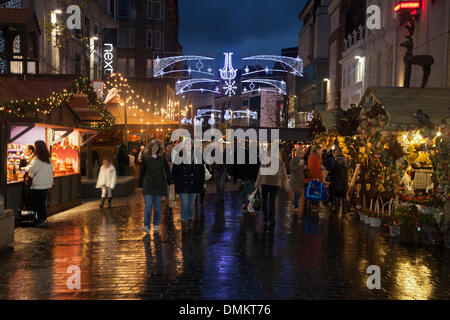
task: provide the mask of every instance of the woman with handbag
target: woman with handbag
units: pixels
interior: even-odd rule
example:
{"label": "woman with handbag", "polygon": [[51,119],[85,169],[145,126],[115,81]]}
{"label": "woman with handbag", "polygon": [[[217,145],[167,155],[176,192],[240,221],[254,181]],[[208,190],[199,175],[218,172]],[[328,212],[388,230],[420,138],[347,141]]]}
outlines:
{"label": "woman with handbag", "polygon": [[182,232],[184,233],[193,229],[192,221],[195,209],[195,201],[197,194],[201,193],[203,189],[205,180],[205,168],[203,164],[196,164],[195,161],[192,143],[186,142],[187,144],[182,152],[188,152],[190,159],[190,164],[174,164],[172,172],[172,178],[175,184],[175,192],[180,195]]}
{"label": "woman with handbag", "polygon": [[154,210],[153,219],[154,231],[155,233],[159,232],[159,227],[161,215],[161,205],[163,196],[167,196],[168,177],[170,177],[170,168],[162,153],[163,149],[161,140],[152,140],[143,156],[142,167],[139,185],[143,192],[145,201],[144,225],[142,229],[145,233],[150,233],[150,222],[152,214],[152,207]]}
{"label": "woman with handbag", "polygon": [[304,158],[303,160],[305,154],[302,148],[298,148],[295,153],[295,155],[292,159],[290,163],[290,187],[294,194],[293,204],[294,206],[294,211],[302,212],[303,210],[305,197],[304,186],[304,181],[305,177],[304,172],[305,168],[304,163]]}
{"label": "woman with handbag", "polygon": [[32,180],[31,191],[31,206],[37,214],[37,222],[36,227],[47,227],[47,196],[49,189],[51,189],[53,185],[53,166],[51,160],[50,153],[44,141],[39,140],[35,142],[35,155],[29,166],[28,165],[25,169],[29,174]]}
{"label": "woman with handbag", "polygon": [[287,173],[285,163],[281,159],[281,153],[280,155],[278,171],[272,175],[261,175],[261,169],[266,167],[270,167],[271,164],[262,164],[260,167],[257,179],[255,185],[256,189],[257,188],[261,187],[261,195],[262,205],[264,217],[264,224],[269,228],[273,229],[275,224],[275,203],[278,193],[281,189],[288,190],[287,177]]}

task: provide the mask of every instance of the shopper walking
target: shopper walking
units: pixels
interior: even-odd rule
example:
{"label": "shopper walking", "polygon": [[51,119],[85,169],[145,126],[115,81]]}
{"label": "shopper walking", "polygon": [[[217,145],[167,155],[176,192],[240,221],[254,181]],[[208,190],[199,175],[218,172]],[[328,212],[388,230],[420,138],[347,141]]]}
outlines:
{"label": "shopper walking", "polygon": [[344,208],[346,207],[346,196],[348,189],[348,172],[349,162],[340,149],[336,149],[334,152],[334,158],[329,163],[330,174],[331,178],[330,191],[330,196],[333,200],[334,208],[335,211],[339,211],[341,200]]}
{"label": "shopper walking", "polygon": [[322,182],[323,182],[323,177],[322,170],[326,170],[325,169],[322,165],[321,160],[321,151],[320,147],[316,146],[314,146],[311,151],[311,153],[308,158],[308,168],[310,171],[312,175],[311,179],[313,180],[316,179]]}
{"label": "shopper walking", "polygon": [[47,227],[47,195],[53,184],[53,165],[52,165],[49,151],[44,141],[39,140],[35,142],[35,155],[29,166],[26,167],[26,170],[32,179],[31,192],[31,201],[32,207],[37,213],[38,221],[36,225],[38,227]]}
{"label": "shopper walking", "polygon": [[[218,152],[217,157],[214,151],[214,156],[218,159],[222,159],[222,163],[214,163],[214,172],[216,185],[217,199],[218,203],[221,205],[225,204],[224,203],[224,197],[227,179],[227,175],[226,154],[226,144],[223,144],[223,150]],[[222,143],[220,142],[213,142],[216,143]]]}
{"label": "shopper walking", "polygon": [[303,212],[305,196],[304,185],[304,172],[305,168],[304,161],[304,156],[305,154],[302,148],[298,148],[295,152],[295,155],[292,159],[290,163],[290,187],[294,194],[293,204],[294,206],[294,211],[298,211],[301,213]]}
{"label": "shopper walking", "polygon": [[205,170],[203,164],[195,164],[195,161],[192,143],[186,142],[188,143],[183,152],[187,152],[189,156],[190,162],[189,164],[181,163],[183,164],[174,164],[172,171],[172,179],[175,184],[175,191],[179,195],[181,203],[181,214],[182,232],[190,231],[193,227],[192,219],[195,211],[195,201],[197,194],[201,193],[202,191],[205,179]]}
{"label": "shopper walking", "polygon": [[150,233],[150,224],[153,208],[153,218],[154,232],[159,232],[159,227],[161,215],[161,206],[162,198],[167,195],[168,181],[170,177],[170,168],[162,153],[163,149],[161,140],[152,140],[144,154],[143,158],[139,185],[142,189],[145,201],[144,225],[142,229],[145,232]]}
{"label": "shopper walking", "polygon": [[264,224],[272,229],[274,228],[275,222],[275,203],[277,195],[282,188],[288,191],[287,176],[285,163],[281,159],[281,155],[279,155],[279,166],[278,170],[276,174],[270,175],[262,175],[261,169],[266,167],[270,167],[270,164],[262,164],[259,171],[255,186],[257,188],[261,187],[261,192],[262,206],[264,217]]}
{"label": "shopper walking", "polygon": [[125,145],[121,144],[122,145],[118,145],[116,157],[117,172],[118,176],[125,176],[126,168],[130,163],[130,159],[127,152]]}
{"label": "shopper walking", "polygon": [[117,180],[116,170],[109,159],[104,159],[101,166],[97,181],[96,188],[100,188],[102,193],[101,194],[100,209],[103,209],[106,198],[108,199],[108,208],[111,208],[112,204],[112,191],[115,187]]}
{"label": "shopper walking", "polygon": [[[245,154],[245,164],[239,164],[240,169],[239,176],[242,182],[242,187],[240,201],[242,210],[246,213],[249,203],[248,198],[250,194],[252,194],[255,190],[255,184],[258,176],[260,164],[256,163],[257,164],[250,164],[250,158],[249,147],[250,146],[246,145]],[[254,156],[257,158],[257,155]]]}

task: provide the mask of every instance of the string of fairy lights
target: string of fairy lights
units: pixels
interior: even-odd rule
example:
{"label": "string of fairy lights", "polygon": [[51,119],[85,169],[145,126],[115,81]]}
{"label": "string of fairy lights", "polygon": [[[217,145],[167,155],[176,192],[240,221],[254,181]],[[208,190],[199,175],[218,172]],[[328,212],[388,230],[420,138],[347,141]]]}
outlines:
{"label": "string of fairy lights", "polygon": [[99,129],[102,131],[108,131],[115,125],[115,120],[111,113],[107,109],[103,102],[99,98],[93,88],[90,81],[87,77],[81,77],[73,81],[70,88],[63,89],[61,92],[54,92],[48,97],[43,99],[39,98],[35,100],[26,100],[22,99],[18,100],[12,100],[9,102],[0,105],[0,112],[14,118],[24,119],[25,117],[36,118],[48,115],[65,104],[69,104],[72,97],[76,94],[83,94],[87,96],[88,103],[88,107],[97,110],[101,116],[101,121],[97,121],[91,122],[91,126]]}
{"label": "string of fairy lights", "polygon": [[146,116],[161,116],[163,119],[176,120],[187,116],[189,110],[188,106],[180,107],[180,102],[169,98],[167,105],[162,105],[158,102],[148,99],[137,93],[129,83],[127,78],[123,77],[120,73],[113,73],[104,83],[104,90],[107,94],[113,88],[117,89],[117,91],[119,102],[122,107],[126,106],[128,115],[130,116],[139,118],[142,124],[152,124],[145,121]]}

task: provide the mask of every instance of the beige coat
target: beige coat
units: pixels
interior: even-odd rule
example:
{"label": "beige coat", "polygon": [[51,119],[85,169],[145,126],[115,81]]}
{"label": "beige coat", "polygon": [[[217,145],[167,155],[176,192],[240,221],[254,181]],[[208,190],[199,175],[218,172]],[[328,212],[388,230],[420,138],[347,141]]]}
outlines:
{"label": "beige coat", "polygon": [[304,171],[305,167],[301,162],[303,159],[296,157],[295,157],[291,160],[290,165],[290,189],[291,191],[300,192],[304,189]]}
{"label": "beige coat", "polygon": [[[288,182],[286,167],[283,161],[281,159],[279,162],[279,167],[278,172],[274,175],[261,175],[261,168],[260,168],[257,179],[255,185],[258,189],[261,185],[268,185],[281,187],[286,190],[288,190],[289,189]],[[261,167],[267,167],[270,165],[261,165]]]}

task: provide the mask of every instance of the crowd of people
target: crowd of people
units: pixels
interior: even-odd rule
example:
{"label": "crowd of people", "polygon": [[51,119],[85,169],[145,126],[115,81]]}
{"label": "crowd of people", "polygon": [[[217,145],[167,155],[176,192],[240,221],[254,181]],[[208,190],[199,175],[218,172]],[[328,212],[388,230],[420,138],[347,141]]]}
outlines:
{"label": "crowd of people", "polygon": [[[319,206],[319,201],[311,201],[310,206],[305,205],[305,196],[308,183],[314,180],[322,182],[328,191],[328,199],[334,210],[338,210],[342,204],[345,208],[348,182],[348,160],[338,148],[330,151],[324,150],[319,146],[300,147],[294,150],[292,159],[286,164],[283,160],[284,157],[280,151],[278,171],[272,175],[262,174],[262,170],[271,164],[251,164],[248,143],[245,148],[245,164],[227,164],[226,154],[227,144],[223,143],[218,154],[212,153],[213,159],[224,159],[218,163],[207,165],[203,159],[195,159],[192,142],[184,150],[191,159],[190,163],[174,164],[172,154],[174,144],[170,142],[164,145],[160,140],[152,139],[147,147],[133,148],[130,158],[124,145],[118,146],[114,161],[108,158],[103,159],[99,170],[96,188],[101,189],[101,198],[99,207],[103,209],[107,200],[108,208],[112,207],[112,194],[117,182],[117,177],[125,174],[125,170],[132,160],[136,169],[145,204],[143,231],[150,232],[152,220],[154,232],[158,232],[161,219],[163,199],[167,202],[167,210],[171,213],[177,202],[177,194],[180,201],[180,212],[183,233],[192,231],[194,215],[198,202],[203,210],[206,191],[206,181],[214,177],[216,188],[217,205],[224,206],[226,184],[229,179],[240,183],[240,200],[242,212],[255,213],[249,210],[250,198],[255,196],[257,189],[260,194],[264,225],[271,229],[275,228],[276,198],[282,192],[292,193],[292,204],[294,213],[307,214],[307,208]],[[47,226],[46,197],[53,184],[53,169],[48,148],[44,141],[38,141],[33,145],[28,146],[24,152],[25,156],[20,165],[25,172],[24,209],[36,210],[39,226]],[[203,151],[207,145],[203,142]]]}

